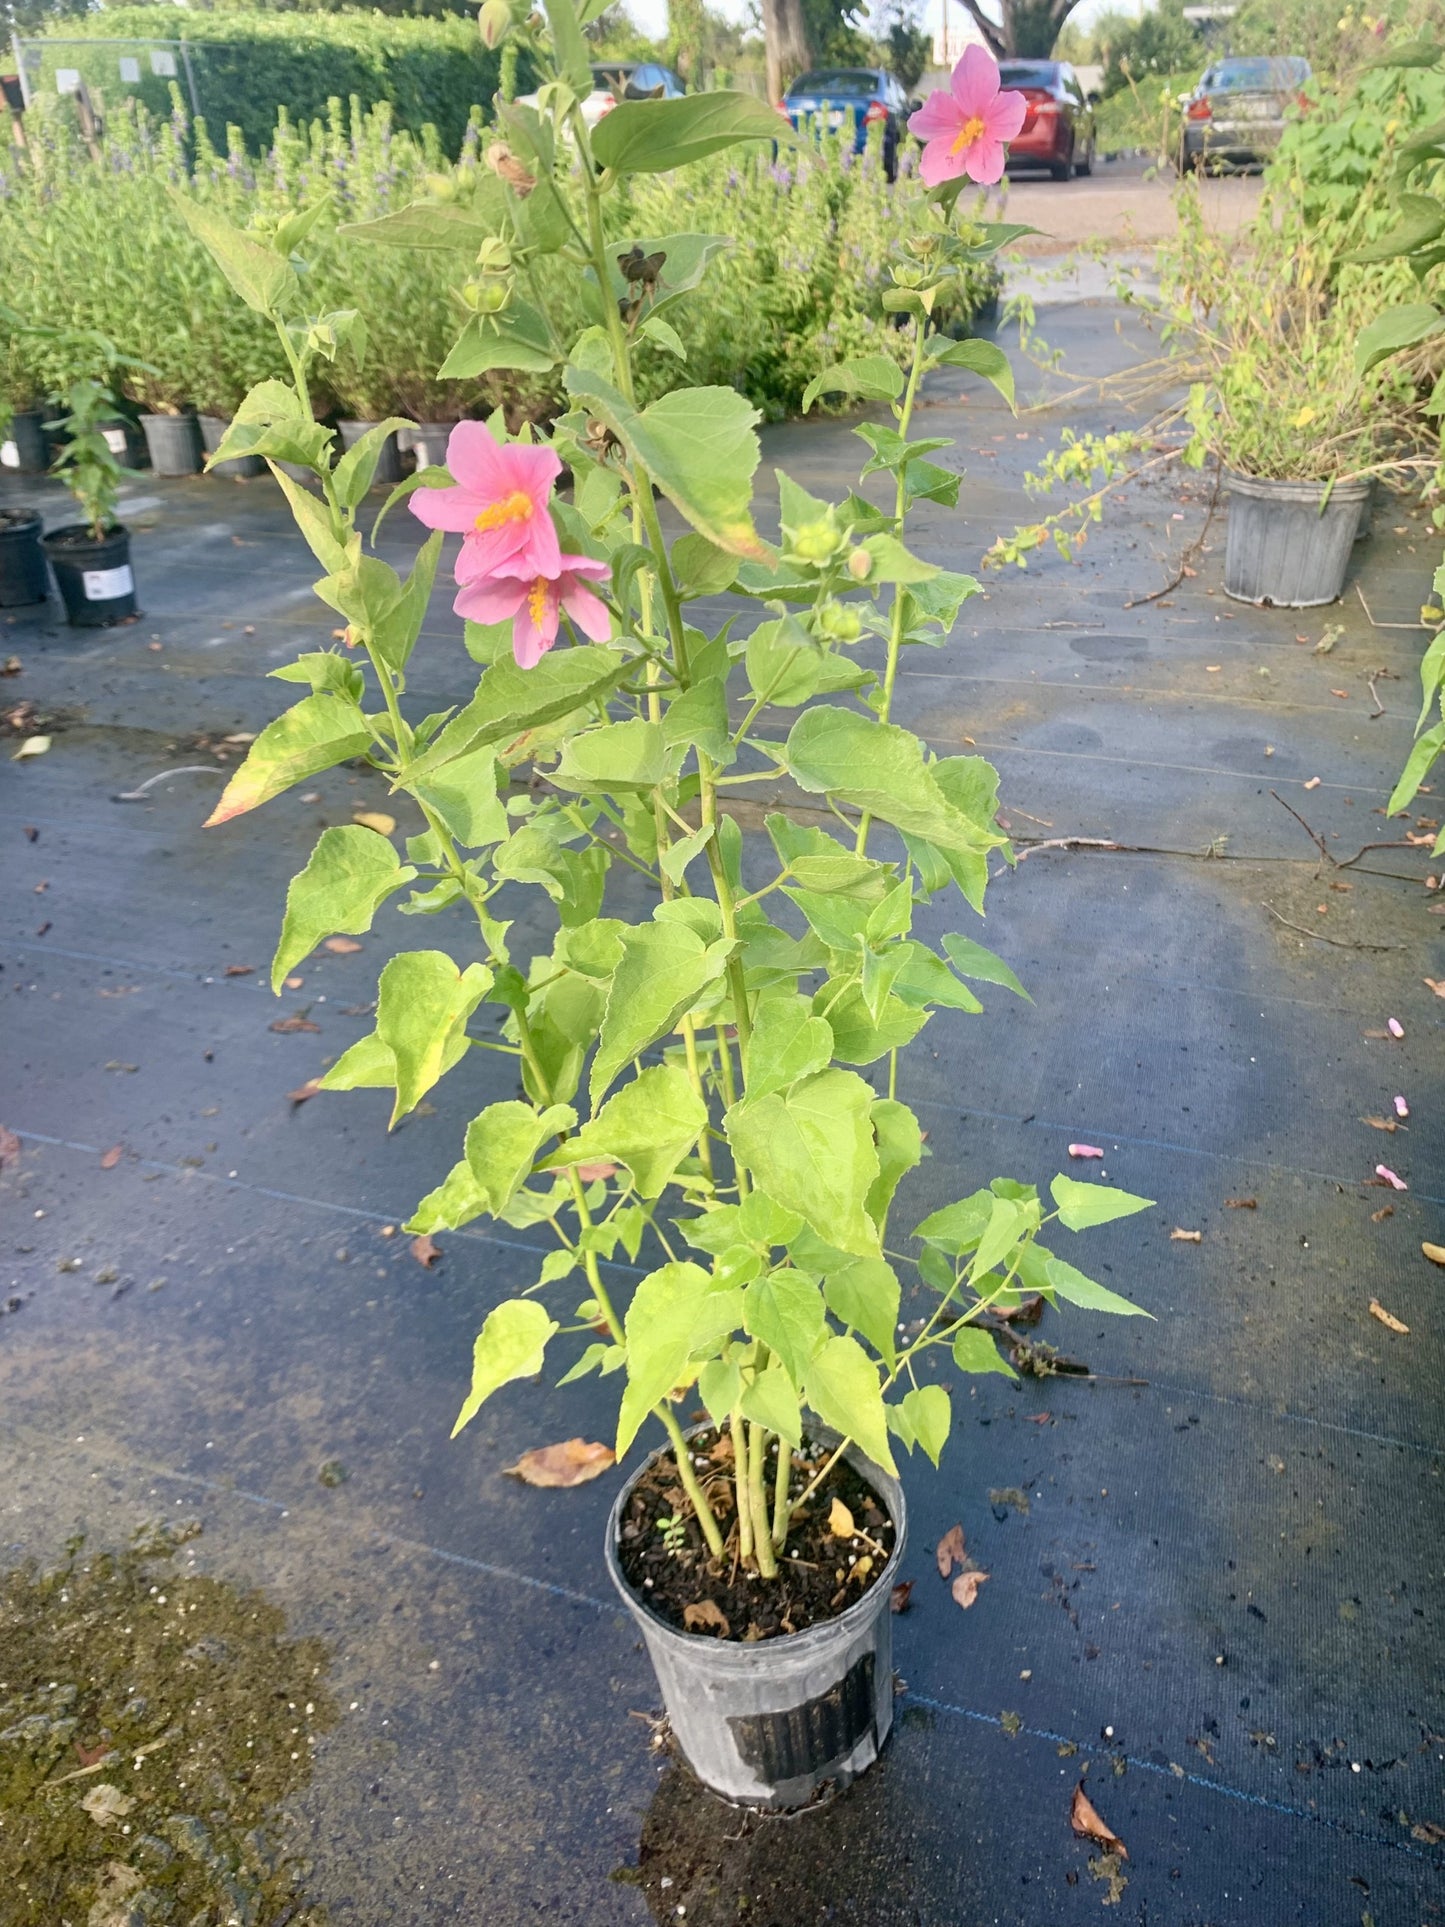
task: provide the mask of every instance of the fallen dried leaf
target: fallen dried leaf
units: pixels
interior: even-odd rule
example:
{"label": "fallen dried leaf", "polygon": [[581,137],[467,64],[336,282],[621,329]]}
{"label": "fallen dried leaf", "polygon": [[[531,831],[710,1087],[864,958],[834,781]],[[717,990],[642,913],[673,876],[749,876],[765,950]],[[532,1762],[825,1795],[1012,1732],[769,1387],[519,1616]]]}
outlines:
{"label": "fallen dried leaf", "polygon": [[320,1079],[309,1079],[301,1086],[287,1093],[287,1099],[293,1106],[306,1102],[321,1090]]}
{"label": "fallen dried leaf", "polygon": [[51,737],[47,735],[34,735],[26,738],[12,755],[12,760],[24,760],[45,754],[51,746]]}
{"label": "fallen dried leaf", "polygon": [[353,814],[353,822],[358,825],[370,828],[385,836],[390,836],[396,829],[396,819],[389,814],[379,811],[358,811]]}
{"label": "fallen dried leaf", "polygon": [[711,1599],[686,1605],[683,1612],[684,1622],[688,1630],[707,1628],[716,1630],[719,1637],[726,1638],[730,1637],[730,1623],[718,1605]]}
{"label": "fallen dried leaf", "polygon": [[548,1488],[569,1488],[593,1480],[616,1463],[615,1454],[607,1445],[575,1437],[560,1443],[524,1452],[514,1464],[503,1469],[505,1473],[533,1486]]}
{"label": "fallen dried leaf", "polygon": [[1381,1131],[1393,1133],[1399,1129],[1396,1119],[1373,1115],[1367,1115],[1360,1120],[1367,1125]]}
{"label": "fallen dried leaf", "polygon": [[273,1032],[285,1034],[302,1032],[319,1033],[320,1027],[304,1015],[299,1013],[275,1020],[267,1027]]}
{"label": "fallen dried leaf", "polygon": [[80,1801],[81,1807],[97,1825],[104,1827],[125,1817],[136,1805],[136,1800],[111,1783],[100,1783],[89,1790]]}
{"label": "fallen dried leaf", "polygon": [[951,1589],[951,1593],[955,1603],[966,1611],[975,1603],[979,1587],[989,1579],[989,1573],[969,1566],[954,1578]]}
{"label": "fallen dried leaf", "polygon": [[1387,1311],[1377,1300],[1372,1298],[1369,1304],[1370,1314],[1390,1330],[1398,1334],[1409,1334],[1410,1327]]}
{"label": "fallen dried leaf", "polygon": [[910,1580],[893,1585],[890,1595],[890,1610],[897,1615],[909,1610],[914,1581]]}
{"label": "fallen dried leaf", "polygon": [[938,1543],[936,1550],[937,1567],[941,1578],[948,1579],[956,1562],[961,1566],[966,1562],[965,1540],[961,1525],[955,1524]]}
{"label": "fallen dried leaf", "polygon": [[223,974],[229,978],[237,978],[254,974],[254,966],[235,964],[226,967]]}
{"label": "fallen dried leaf", "polygon": [[1429,1242],[1423,1242],[1421,1248],[1423,1255],[1435,1265],[1445,1266],[1445,1247]]}
{"label": "fallen dried leaf", "polygon": [[116,1750],[108,1740],[100,1740],[93,1746],[87,1746],[77,1739],[73,1744],[82,1768],[87,1769],[96,1765]]}
{"label": "fallen dried leaf", "polygon": [[1095,1147],[1081,1143],[1071,1143],[1068,1147],[1068,1154],[1071,1158],[1082,1159],[1103,1158],[1105,1154],[1102,1148]]}
{"label": "fallen dried leaf", "polygon": [[1379,1163],[1376,1167],[1376,1176],[1380,1178],[1393,1189],[1403,1192],[1408,1190],[1408,1184],[1402,1179],[1391,1168]]}
{"label": "fallen dried leaf", "polygon": [[1224,1201],[1226,1208],[1254,1210],[1258,1208],[1257,1199],[1250,1197],[1243,1197],[1239,1198],[1228,1198]]}
{"label": "fallen dried leaf", "polygon": [[1306,791],[1311,791],[1320,786],[1322,779],[1316,776],[1304,782],[1303,787]]}
{"label": "fallen dried leaf", "polygon": [[1342,689],[1332,688],[1329,692],[1334,696],[1343,700],[1348,700],[1348,692]]}
{"label": "fallen dried leaf", "polygon": [[1427,977],[1422,980],[1432,991],[1437,997],[1445,998],[1445,982]]}
{"label": "fallen dried leaf", "polygon": [[856,1533],[857,1528],[851,1511],[839,1498],[833,1497],[828,1518],[828,1531],[836,1538],[852,1538]]}
{"label": "fallen dried leaf", "polygon": [[287,976],[284,980],[284,988],[294,991],[304,987],[304,977],[295,974]]}
{"label": "fallen dried leaf", "polygon": [[1084,1791],[1082,1781],[1073,1792],[1070,1813],[1071,1827],[1077,1836],[1090,1838],[1115,1851],[1124,1859],[1128,1858],[1127,1848],[1102,1819]]}
{"label": "fallen dried leaf", "polygon": [[18,1161],[21,1149],[21,1139],[6,1127],[0,1125],[0,1171]]}
{"label": "fallen dried leaf", "polygon": [[429,1233],[420,1235],[412,1239],[410,1245],[411,1255],[426,1268],[431,1268],[443,1254],[442,1250]]}
{"label": "fallen dried leaf", "polygon": [[103,1153],[100,1159],[101,1168],[107,1170],[113,1169],[120,1161],[123,1154],[123,1145],[116,1144]]}
{"label": "fallen dried leaf", "polygon": [[338,935],[325,940],[324,947],[328,952],[338,955],[348,955],[360,953],[364,946],[350,937]]}
{"label": "fallen dried leaf", "polygon": [[580,1164],[576,1167],[578,1177],[585,1183],[610,1178],[617,1171],[617,1165],[610,1161],[593,1161]]}
{"label": "fallen dried leaf", "polygon": [[1190,1242],[1198,1244],[1202,1242],[1202,1232],[1197,1230],[1189,1230],[1176,1227],[1170,1233],[1170,1241]]}
{"label": "fallen dried leaf", "polygon": [[1411,1829],[1412,1838],[1427,1844],[1439,1844],[1445,1841],[1445,1826],[1431,1821],[1422,1821],[1414,1824]]}
{"label": "fallen dried leaf", "polygon": [[1387,1204],[1371,1214],[1371,1222],[1380,1223],[1394,1215],[1394,1205]]}

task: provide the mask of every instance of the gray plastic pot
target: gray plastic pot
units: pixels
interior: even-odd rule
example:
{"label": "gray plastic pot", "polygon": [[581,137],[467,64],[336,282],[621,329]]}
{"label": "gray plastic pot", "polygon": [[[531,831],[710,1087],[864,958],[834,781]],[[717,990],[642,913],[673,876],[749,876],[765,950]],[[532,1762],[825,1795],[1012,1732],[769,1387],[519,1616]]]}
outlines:
{"label": "gray plastic pot", "polygon": [[[400,457],[396,435],[388,435],[383,445],[373,479],[373,486],[393,486],[402,479]],[[338,424],[344,448],[349,449],[377,424],[373,422],[341,420]]]}
{"label": "gray plastic pot", "polygon": [[451,432],[458,424],[453,421],[414,424],[407,433],[407,444],[414,453],[416,470],[445,465],[447,445]]}
{"label": "gray plastic pot", "polygon": [[201,431],[195,415],[142,414],[140,418],[153,472],[162,477],[182,477],[200,473],[203,455]]}
{"label": "gray plastic pot", "polygon": [[[258,477],[266,472],[265,462],[258,456],[244,456],[209,465],[204,472],[221,479],[242,480]],[[219,448],[230,424],[225,418],[202,414],[197,417],[205,454],[211,455]]]}
{"label": "gray plastic pot", "polygon": [[11,419],[8,432],[8,443],[13,446],[15,467],[22,473],[43,473],[49,467],[49,448],[44,426],[45,414],[38,410],[15,411]]}
{"label": "gray plastic pot", "polygon": [[[681,1632],[652,1612],[627,1582],[616,1551],[628,1499],[651,1459],[622,1487],[609,1517],[605,1550],[608,1573],[644,1638],[675,1739],[697,1778],[726,1799],[749,1806],[785,1810],[806,1805],[828,1783],[845,1787],[875,1762],[892,1723],[891,1593],[906,1543],[906,1505],[900,1485],[850,1447],[844,1456],[873,1488],[896,1530],[896,1545],[887,1565],[865,1594],[838,1617],[796,1633],[749,1643]],[[836,1444],[821,1427],[811,1436]],[[666,1447],[652,1458],[670,1456]]]}
{"label": "gray plastic pot", "polygon": [[1370,493],[1369,481],[1338,483],[1329,489],[1326,483],[1261,480],[1228,473],[1224,481],[1230,497],[1224,588],[1231,598],[1265,606],[1310,607],[1335,602],[1343,588],[1350,554]]}

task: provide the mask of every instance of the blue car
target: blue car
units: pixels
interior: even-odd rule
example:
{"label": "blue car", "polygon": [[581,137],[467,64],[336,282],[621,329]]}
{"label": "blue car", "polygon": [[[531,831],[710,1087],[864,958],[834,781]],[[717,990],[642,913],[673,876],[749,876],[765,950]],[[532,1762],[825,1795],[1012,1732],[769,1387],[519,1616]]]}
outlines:
{"label": "blue car", "polygon": [[854,129],[854,152],[863,151],[870,128],[877,124],[883,127],[883,156],[887,179],[895,179],[898,142],[908,116],[914,106],[900,82],[884,69],[830,68],[808,72],[791,84],[780,106],[795,129],[809,122],[835,132],[851,123]]}

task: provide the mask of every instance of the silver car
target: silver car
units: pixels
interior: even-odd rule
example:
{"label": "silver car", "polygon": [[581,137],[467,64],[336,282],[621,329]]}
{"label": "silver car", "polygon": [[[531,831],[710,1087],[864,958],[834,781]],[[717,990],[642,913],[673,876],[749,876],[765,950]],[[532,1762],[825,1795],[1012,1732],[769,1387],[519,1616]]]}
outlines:
{"label": "silver car", "polygon": [[1288,110],[1302,104],[1301,90],[1312,74],[1308,61],[1298,56],[1234,56],[1213,63],[1183,104],[1183,126],[1179,154],[1180,172],[1215,166],[1259,166],[1280,142]]}

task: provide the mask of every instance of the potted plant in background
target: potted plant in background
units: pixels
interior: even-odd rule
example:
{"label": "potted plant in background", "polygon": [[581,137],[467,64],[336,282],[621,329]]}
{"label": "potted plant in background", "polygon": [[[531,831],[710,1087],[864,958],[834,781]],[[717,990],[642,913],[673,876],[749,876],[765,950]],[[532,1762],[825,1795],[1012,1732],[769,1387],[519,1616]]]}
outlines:
{"label": "potted plant in background", "polygon": [[41,543],[54,571],[70,625],[80,627],[106,626],[137,615],[128,531],[114,520],[121,481],[131,472],[122,465],[105,428],[114,419],[115,398],[106,384],[84,377],[73,384],[68,397],[69,413],[52,426],[66,439],[53,471],[71,490],[85,518],[47,533]]}
{"label": "potted plant in background", "polygon": [[[424,469],[395,489],[433,531],[405,579],[365,548],[357,517],[394,424],[383,420],[336,458],[310,400],[314,343],[354,332],[349,310],[308,322],[286,239],[269,248],[177,191],[175,204],[246,303],[274,321],[292,374],[249,395],[220,451],[267,458],[323,571],[317,593],[347,622],[348,652],[311,651],[281,673],[309,692],[258,736],[209,821],[221,825],[337,762],[365,756],[416,803],[426,827],[400,853],[372,827],[331,827],[289,889],[273,984],[331,932],[360,932],[399,890],[420,913],[459,903],[475,915],[475,955],[411,949],[383,968],[374,1027],[329,1069],[326,1089],[390,1088],[396,1122],[450,1069],[482,1077],[500,1050],[509,1073],[467,1130],[461,1158],[417,1208],[411,1229],[429,1233],[483,1216],[557,1232],[535,1287],[487,1312],[455,1431],[505,1385],[536,1377],[561,1350],[568,1380],[599,1373],[620,1388],[615,1441],[549,1449],[601,1471],[654,1422],[667,1441],[618,1494],[604,1547],[609,1571],[647,1640],[680,1748],[711,1787],[762,1806],[793,1806],[867,1768],[891,1723],[890,1590],[907,1529],[894,1450],[940,1455],[952,1425],[951,1396],[932,1371],[1008,1372],[982,1319],[1029,1294],[1099,1312],[1136,1310],[1039,1242],[1047,1227],[1080,1231],[1144,1209],[1145,1200],[1059,1174],[1049,1189],[999,1178],[918,1224],[917,1286],[932,1299],[920,1330],[901,1334],[895,1194],[924,1153],[900,1058],[934,1013],[982,1010],[969,981],[1020,988],[1006,964],[963,933],[924,941],[925,906],[955,893],[981,911],[990,857],[1005,850],[994,771],[978,756],[936,757],[889,713],[904,649],[942,644],[978,583],[913,556],[904,541],[911,506],[955,502],[959,476],[928,459],[943,443],[912,433],[920,382],[944,365],[1013,389],[1001,350],[936,332],[932,309],[1014,231],[955,218],[963,175],[997,180],[1003,161],[996,68],[971,49],[923,165],[935,191],[895,250],[885,304],[906,330],[906,365],[873,355],[819,368],[809,390],[884,402],[892,417],[857,429],[891,502],[817,499],[780,471],[781,543],[768,545],[753,526],[757,412],[730,387],[683,386],[641,407],[634,379],[674,338],[651,311],[663,290],[706,301],[711,236],[604,238],[627,182],[748,143],[791,140],[766,102],[727,92],[620,106],[593,130],[580,112],[591,78],[575,0],[548,0],[549,38],[518,28],[546,74],[545,112],[499,103],[516,162],[482,227],[459,230],[456,278],[475,290],[454,365],[555,373],[568,399],[548,434],[465,421],[452,433],[447,474]],[[481,674],[472,700],[446,715],[409,715],[407,683],[446,529],[463,534],[456,607]],[[513,956],[499,892],[535,887],[557,913],[545,952]],[[727,803],[783,776],[815,800],[811,811],[771,813],[750,848]],[[530,298],[538,262],[562,269],[587,298],[587,322],[562,334]],[[619,1251],[646,1272],[624,1306],[607,1263]],[[319,495],[284,478],[282,462],[308,467]],[[655,487],[686,525],[664,536]],[[673,1407],[681,1399],[707,1415],[690,1433]],[[725,595],[733,610],[721,629],[705,605]],[[502,1036],[470,1028],[490,1003]]]}
{"label": "potted plant in background", "polygon": [[[19,607],[43,601],[48,594],[48,578],[40,541],[43,524],[39,512],[29,507],[0,507],[0,608]],[[0,447],[11,447],[12,416],[8,403],[0,396]]]}

